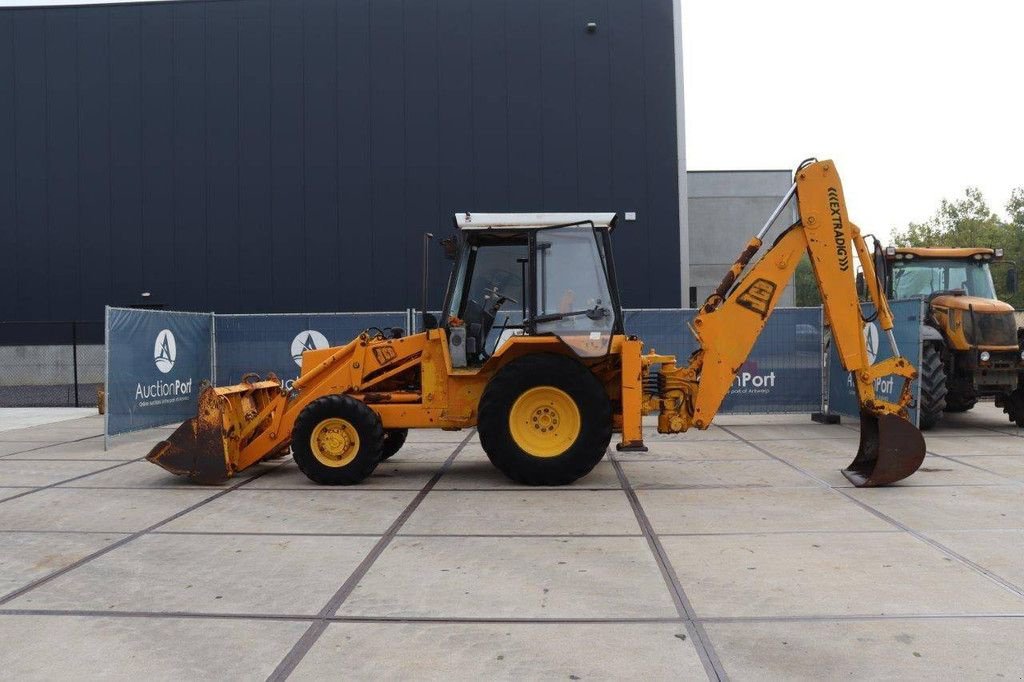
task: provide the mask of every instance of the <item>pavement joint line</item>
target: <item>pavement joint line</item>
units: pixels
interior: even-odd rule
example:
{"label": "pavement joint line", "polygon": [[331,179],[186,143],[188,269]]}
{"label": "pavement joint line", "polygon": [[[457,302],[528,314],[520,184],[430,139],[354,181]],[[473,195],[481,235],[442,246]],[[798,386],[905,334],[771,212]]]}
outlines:
{"label": "pavement joint line", "polygon": [[[31,616],[111,618],[196,619],[267,620],[311,622],[321,620],[317,614],[281,614],[238,612],[223,612],[161,611],[74,609],[0,609],[0,616]],[[526,624],[549,625],[580,624],[629,624],[680,623],[683,619],[670,617],[594,618],[497,618],[475,617],[451,617],[357,616],[332,616],[325,619],[331,623],[375,623],[398,624],[423,623],[428,624]]]}
{"label": "pavement joint line", "polygon": [[678,614],[684,623],[688,634],[710,680],[724,680],[728,679],[711,641],[702,624],[696,621],[694,611],[666,552],[626,474],[614,454],[609,449],[608,456],[615,470],[622,489],[627,498],[655,561],[670,593]]}
{"label": "pavement joint line", "polygon": [[[408,533],[399,532],[396,536],[406,538],[554,538],[561,539],[584,538],[620,538],[641,537],[641,533],[569,533],[547,534],[512,533]],[[381,538],[385,532],[344,533],[340,532],[300,532],[278,531],[269,532],[247,531],[223,531],[159,530],[152,533],[156,535],[241,536],[332,537],[370,537]],[[0,534],[6,531],[0,530]]]}
{"label": "pavement joint line", "polygon": [[391,542],[397,536],[398,532],[449,469],[454,461],[477,432],[473,427],[460,443],[456,445],[451,453],[392,523],[383,535],[320,611],[316,618],[279,663],[267,678],[268,682],[279,682],[287,679],[316,643],[327,627],[331,617],[335,616],[338,610]]}
{"label": "pavement joint line", "polygon": [[267,468],[239,482],[221,490],[141,530],[128,534],[113,543],[91,553],[80,559],[50,573],[8,593],[0,599],[0,607],[17,598],[57,578],[96,559],[185,515],[203,506],[264,475],[273,469]]}
{"label": "pavement joint line", "polygon": [[990,470],[981,466],[967,462],[960,461],[960,460],[953,456],[942,455],[926,450],[926,454],[936,457],[951,461],[1004,479],[1018,485],[1024,484],[1024,481],[1007,476]]}
{"label": "pavement joint line", "polygon": [[[81,442],[95,438],[102,438],[104,434],[98,434],[81,438],[64,441],[48,443],[17,452],[9,453],[0,457],[0,460],[13,456],[47,448]],[[5,441],[8,442],[39,442],[37,441]],[[0,440],[0,442],[6,442],[1,440]]]}
{"label": "pavement joint line", "polygon": [[753,623],[817,622],[829,621],[874,621],[897,620],[991,619],[995,618],[1004,619],[1024,619],[1024,613],[968,613],[960,614],[938,613],[936,614],[823,614],[801,615],[757,616],[735,616],[705,617],[700,620],[706,624]]}
{"label": "pavement joint line", "polygon": [[4,499],[0,500],[1,504],[17,499],[45,490],[56,488],[61,485],[97,474],[102,473],[136,462],[141,461],[145,457],[141,457],[137,459],[119,462],[111,466],[102,468],[91,472],[37,487]]}
{"label": "pavement joint line", "polygon": [[843,488],[835,487],[798,466],[785,461],[754,444],[750,443],[770,456],[802,473],[819,481],[827,488],[844,497],[881,520],[905,532],[912,537],[976,572],[1004,589],[1024,599],[1024,589],[955,551],[947,546],[902,523],[850,494]]}

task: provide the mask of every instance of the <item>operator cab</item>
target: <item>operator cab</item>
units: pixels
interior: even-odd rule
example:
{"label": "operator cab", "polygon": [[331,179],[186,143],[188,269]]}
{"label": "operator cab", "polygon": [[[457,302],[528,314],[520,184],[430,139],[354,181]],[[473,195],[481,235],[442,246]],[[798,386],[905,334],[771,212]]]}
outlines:
{"label": "operator cab", "polygon": [[557,335],[578,357],[599,357],[608,353],[612,335],[622,331],[622,317],[611,254],[609,235],[615,223],[615,213],[519,213],[499,214],[459,213],[454,216],[458,235],[454,266],[449,280],[441,324],[448,334],[453,366],[480,366],[514,335]]}

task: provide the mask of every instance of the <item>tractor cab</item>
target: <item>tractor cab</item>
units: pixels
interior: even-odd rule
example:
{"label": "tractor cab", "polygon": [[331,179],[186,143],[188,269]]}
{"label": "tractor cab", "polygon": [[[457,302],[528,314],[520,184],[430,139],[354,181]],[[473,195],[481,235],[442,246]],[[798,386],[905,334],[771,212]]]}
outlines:
{"label": "tractor cab", "polygon": [[555,335],[579,357],[598,357],[608,354],[612,335],[622,331],[622,319],[609,238],[615,219],[615,213],[520,213],[499,214],[459,213],[454,217],[459,239],[454,249],[455,262],[448,284],[441,324],[447,332],[453,367],[480,366],[513,335]]}

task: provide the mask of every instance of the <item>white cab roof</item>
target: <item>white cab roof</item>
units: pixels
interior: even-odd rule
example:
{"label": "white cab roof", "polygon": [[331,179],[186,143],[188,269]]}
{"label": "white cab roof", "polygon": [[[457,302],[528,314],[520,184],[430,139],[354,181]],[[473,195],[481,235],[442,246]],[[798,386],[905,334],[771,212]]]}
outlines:
{"label": "white cab roof", "polygon": [[590,221],[596,227],[605,227],[612,228],[616,217],[615,212],[593,213],[479,213],[461,212],[454,215],[456,224],[460,230],[489,230],[534,229],[579,223]]}

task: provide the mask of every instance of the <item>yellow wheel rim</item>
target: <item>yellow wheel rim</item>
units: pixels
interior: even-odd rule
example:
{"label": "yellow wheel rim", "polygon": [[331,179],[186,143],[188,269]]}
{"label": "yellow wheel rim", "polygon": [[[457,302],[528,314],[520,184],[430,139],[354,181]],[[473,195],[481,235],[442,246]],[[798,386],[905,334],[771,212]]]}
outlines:
{"label": "yellow wheel rim", "polygon": [[535,457],[548,458],[561,455],[575,442],[580,432],[582,422],[579,410],[575,402],[566,392],[551,386],[539,386],[523,392],[514,403],[509,414],[509,425],[511,434],[515,442],[522,450]]}
{"label": "yellow wheel rim", "polygon": [[311,451],[317,460],[326,466],[336,468],[344,467],[354,460],[360,449],[360,441],[358,433],[353,425],[346,420],[339,418],[330,418],[322,421],[314,428],[310,438]]}

